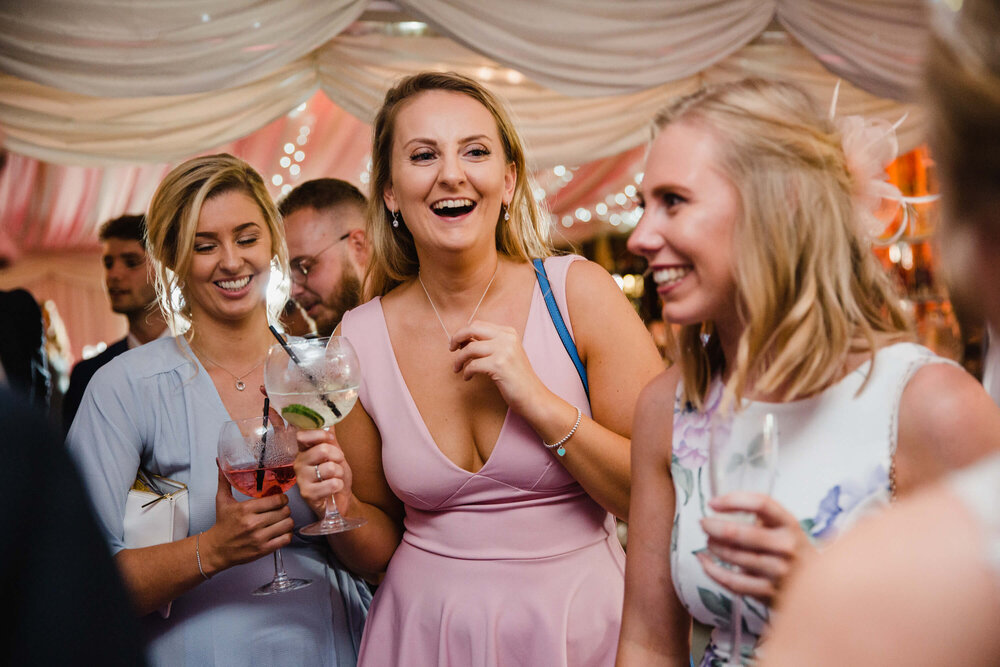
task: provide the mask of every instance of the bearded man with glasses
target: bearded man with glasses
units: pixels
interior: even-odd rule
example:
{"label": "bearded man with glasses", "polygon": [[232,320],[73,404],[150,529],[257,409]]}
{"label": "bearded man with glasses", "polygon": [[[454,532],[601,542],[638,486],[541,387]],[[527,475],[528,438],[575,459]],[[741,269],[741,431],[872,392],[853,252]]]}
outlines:
{"label": "bearded man with glasses", "polygon": [[361,298],[361,283],[369,252],[369,244],[364,229],[367,199],[354,185],[338,179],[324,178],[305,182],[289,192],[278,206],[284,220],[292,280],[291,297],[313,322],[318,336],[331,336],[345,312],[359,305]]}

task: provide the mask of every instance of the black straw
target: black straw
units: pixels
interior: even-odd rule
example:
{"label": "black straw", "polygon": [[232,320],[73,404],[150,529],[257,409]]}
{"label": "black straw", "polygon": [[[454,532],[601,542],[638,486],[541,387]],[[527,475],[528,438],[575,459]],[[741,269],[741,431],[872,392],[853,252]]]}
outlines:
{"label": "black straw", "polygon": [[[298,358],[282,336],[273,325],[268,325],[271,332],[294,363],[298,366],[313,385],[318,386],[318,380],[310,373],[306,370],[301,368],[301,364]],[[325,403],[332,411],[338,419],[342,417],[342,414],[333,401],[328,398],[324,393],[321,397]]]}
{"label": "black straw", "polygon": [[265,396],[264,402],[262,428],[263,428],[262,441],[262,445],[258,463],[258,467],[256,475],[256,487],[258,492],[262,491],[264,479],[264,468],[266,449],[266,441],[269,411],[269,397]]}

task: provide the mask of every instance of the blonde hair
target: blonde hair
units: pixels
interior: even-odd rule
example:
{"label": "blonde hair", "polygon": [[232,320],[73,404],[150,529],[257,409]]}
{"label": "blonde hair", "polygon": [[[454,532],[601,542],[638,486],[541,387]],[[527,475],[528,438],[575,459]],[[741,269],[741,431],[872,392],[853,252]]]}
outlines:
{"label": "blonde hair", "polygon": [[549,236],[549,220],[534,198],[531,176],[527,167],[524,145],[515,128],[508,111],[499,98],[471,78],[455,73],[423,72],[402,79],[388,91],[374,122],[371,179],[371,195],[368,202],[367,233],[372,249],[372,256],[368,264],[365,277],[365,299],[383,295],[398,285],[418,275],[419,265],[413,238],[402,219],[398,228],[392,226],[392,215],[384,203],[383,194],[391,182],[391,159],[396,118],[406,103],[423,92],[439,90],[467,95],[482,104],[495,119],[507,164],[513,164],[515,169],[515,189],[507,211],[511,219],[505,222],[502,211],[497,223],[496,246],[501,255],[526,260],[549,256],[552,252]]}
{"label": "blonde hair", "polygon": [[966,0],[958,13],[943,5],[937,9],[926,60],[925,95],[928,99],[931,119],[930,140],[933,156],[945,185],[949,224],[974,224],[982,227],[982,231],[995,235],[1000,234],[1000,216],[996,216],[998,191],[1000,184],[1000,42],[1000,5],[994,0]]}
{"label": "blonde hair", "polygon": [[[190,301],[185,283],[190,271],[199,217],[204,203],[215,196],[236,190],[246,194],[258,204],[271,237],[272,264],[278,266],[287,284],[288,258],[281,217],[261,177],[248,163],[229,154],[218,154],[193,158],[176,167],[163,179],[152,198],[146,218],[146,246],[153,264],[159,306],[173,333],[180,333],[191,321]],[[270,320],[277,321],[277,314],[284,303],[269,305]]]}
{"label": "blonde hair", "polygon": [[[832,123],[819,115],[807,93],[790,84],[755,78],[708,87],[674,102],[655,117],[656,128],[684,122],[703,129],[715,139],[717,166],[738,192],[741,210],[734,235],[735,278],[738,314],[743,326],[727,387],[727,393],[738,405],[748,387],[785,402],[806,397],[825,389],[842,374],[848,352],[867,351],[873,355],[884,338],[911,339],[910,325],[885,274],[861,236],[841,139]],[[724,370],[725,360],[711,322],[683,326],[668,346],[667,356],[681,363],[685,399],[702,408],[712,377]]]}

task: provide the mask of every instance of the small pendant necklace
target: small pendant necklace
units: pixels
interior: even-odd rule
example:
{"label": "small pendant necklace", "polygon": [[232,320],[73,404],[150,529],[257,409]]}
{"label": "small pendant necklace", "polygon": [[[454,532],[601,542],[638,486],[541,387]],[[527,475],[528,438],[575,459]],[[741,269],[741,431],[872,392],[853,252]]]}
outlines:
{"label": "small pendant necklace", "polygon": [[[420,276],[418,271],[418,280],[437,318],[449,341],[451,340],[452,336],[443,321]],[[493,275],[475,308],[465,324],[467,325],[472,322],[495,279],[499,268],[499,263],[498,263]]]}
{"label": "small pendant necklace", "polygon": [[232,376],[235,382],[235,388],[241,392],[245,390],[246,386],[243,379],[252,373],[263,364],[266,359],[266,356],[252,368],[242,375],[238,376],[216,362],[203,353],[200,356],[213,365],[219,368]]}

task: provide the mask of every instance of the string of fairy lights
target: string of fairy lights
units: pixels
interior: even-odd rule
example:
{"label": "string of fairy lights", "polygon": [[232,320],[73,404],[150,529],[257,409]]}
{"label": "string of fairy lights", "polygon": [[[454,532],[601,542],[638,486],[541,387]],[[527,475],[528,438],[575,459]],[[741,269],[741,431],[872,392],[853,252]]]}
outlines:
{"label": "string of fairy lights", "polygon": [[[293,183],[302,174],[302,166],[306,158],[305,148],[312,130],[311,126],[315,119],[310,115],[303,118],[298,128],[298,135],[294,140],[284,143],[281,156],[278,160],[279,169],[285,172],[277,171],[271,175],[271,184],[280,188],[281,196],[287,195],[294,187]],[[307,103],[302,103],[286,115],[291,119],[297,119],[307,108]]]}

